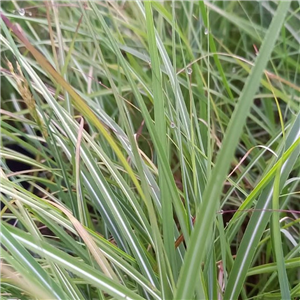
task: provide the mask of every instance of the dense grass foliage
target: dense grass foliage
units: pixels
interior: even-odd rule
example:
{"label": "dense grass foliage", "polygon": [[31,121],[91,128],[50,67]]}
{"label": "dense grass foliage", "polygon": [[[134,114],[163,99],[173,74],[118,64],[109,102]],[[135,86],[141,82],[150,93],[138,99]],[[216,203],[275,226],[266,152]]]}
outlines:
{"label": "dense grass foliage", "polygon": [[299,2],[280,1],[170,1],[166,2],[134,1],[62,1],[3,2],[1,16],[1,206],[2,278],[1,293],[3,299],[296,299],[300,296],[300,217],[299,185],[300,173],[300,9]]}

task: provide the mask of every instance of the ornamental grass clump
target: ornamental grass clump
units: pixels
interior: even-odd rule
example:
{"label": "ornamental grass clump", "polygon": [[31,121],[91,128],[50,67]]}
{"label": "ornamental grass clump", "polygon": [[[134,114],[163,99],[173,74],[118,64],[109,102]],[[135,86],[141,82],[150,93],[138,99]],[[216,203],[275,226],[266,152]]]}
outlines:
{"label": "ornamental grass clump", "polygon": [[159,2],[151,1],[96,1],[34,2],[4,2],[1,13],[1,138],[1,250],[2,298],[9,299],[260,299],[270,297],[276,299],[296,299],[299,295],[299,205],[300,103],[299,2],[244,1],[175,1]]}

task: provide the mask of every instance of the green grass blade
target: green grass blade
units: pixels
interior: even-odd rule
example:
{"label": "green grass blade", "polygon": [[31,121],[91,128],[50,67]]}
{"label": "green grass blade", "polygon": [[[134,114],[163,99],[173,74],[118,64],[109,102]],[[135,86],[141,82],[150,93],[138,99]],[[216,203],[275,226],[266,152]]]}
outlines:
{"label": "green grass blade", "polygon": [[[285,264],[285,259],[283,254],[282,243],[281,232],[280,227],[279,208],[280,184],[281,172],[281,168],[278,168],[275,178],[274,182],[273,191],[272,208],[278,211],[274,211],[272,217],[272,223],[271,223],[273,246],[274,256],[275,256],[278,269],[278,276],[281,292],[282,299],[291,299],[289,284]],[[282,162],[281,165],[282,167]]]}
{"label": "green grass blade", "polygon": [[[166,252],[166,258],[163,257],[164,252],[160,244],[157,243],[158,247],[157,255],[159,256],[158,261],[160,265],[159,268],[163,297],[168,299],[173,297],[170,284],[174,280],[167,278],[172,274],[168,274],[166,263],[170,263],[171,267],[176,267],[174,240],[175,240],[174,233],[173,211],[172,206],[172,200],[170,196],[169,190],[163,171],[163,164],[168,162],[159,161],[158,164],[159,179],[159,183],[161,196],[163,231],[164,248]],[[161,144],[165,150],[165,156],[168,157],[165,111],[164,98],[162,87],[162,80],[160,64],[157,48],[151,3],[149,2],[144,2],[145,6],[147,30],[149,49],[151,61],[152,75],[152,82],[154,105],[154,112],[155,128]]]}

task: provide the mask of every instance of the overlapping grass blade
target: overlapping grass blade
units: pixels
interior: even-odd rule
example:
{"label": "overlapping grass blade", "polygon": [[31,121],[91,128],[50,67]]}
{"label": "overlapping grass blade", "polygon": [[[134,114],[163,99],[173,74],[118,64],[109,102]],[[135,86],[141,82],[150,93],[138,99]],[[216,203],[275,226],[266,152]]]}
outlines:
{"label": "overlapping grass blade", "polygon": [[269,58],[276,40],[284,20],[290,4],[286,2],[281,2],[278,8],[277,13],[272,21],[261,48],[255,64],[243,90],[225,135],[222,147],[219,154],[214,168],[208,182],[204,195],[204,200],[198,211],[196,224],[190,240],[189,246],[179,280],[176,292],[174,297],[182,299],[192,297],[196,282],[196,274],[207,251],[208,243],[211,238],[212,227],[214,219],[214,215],[217,209],[223,182],[226,177],[233,155],[252,103],[253,98],[259,85],[262,74]]}

